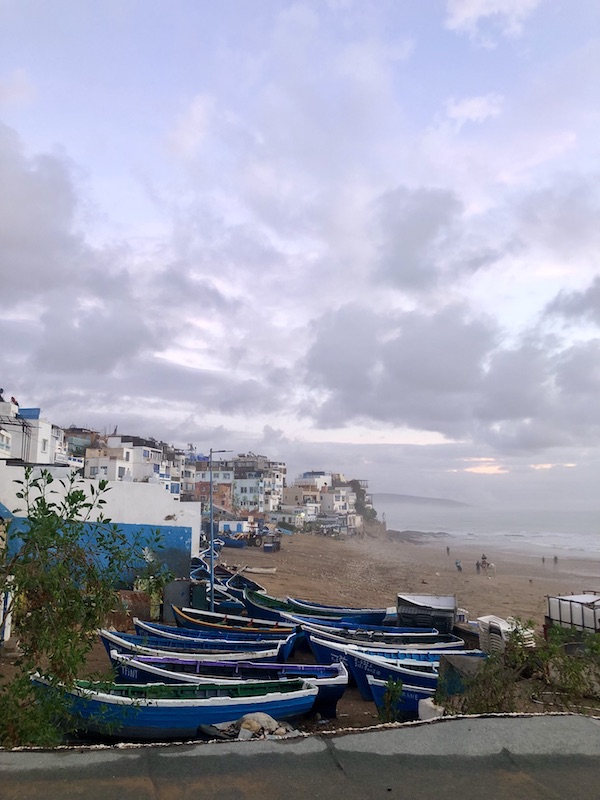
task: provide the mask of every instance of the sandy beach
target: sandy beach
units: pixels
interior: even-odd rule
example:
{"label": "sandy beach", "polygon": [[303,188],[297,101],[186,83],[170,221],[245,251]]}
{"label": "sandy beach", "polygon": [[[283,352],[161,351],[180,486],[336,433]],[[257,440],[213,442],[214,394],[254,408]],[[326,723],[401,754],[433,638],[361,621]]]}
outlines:
{"label": "sandy beach", "polygon": [[[310,534],[283,536],[280,551],[266,553],[261,549],[249,547],[242,550],[223,549],[219,562],[237,567],[250,566],[275,569],[275,573],[251,574],[270,594],[281,597],[289,595],[325,603],[382,607],[394,606],[398,592],[425,594],[456,594],[458,607],[468,610],[469,620],[487,614],[532,620],[540,631],[544,620],[547,595],[577,593],[586,590],[600,590],[600,560],[560,559],[556,565],[548,558],[543,563],[540,556],[492,552],[488,548],[486,555],[496,566],[496,574],[489,577],[477,573],[475,564],[483,553],[472,546],[459,546],[454,539],[441,535],[427,535],[410,532],[388,532],[380,525],[360,538],[338,539]],[[374,704],[361,699],[356,687],[349,687],[338,705],[338,718],[325,724],[311,718],[299,726],[306,731],[360,728],[378,723],[378,718]],[[102,646],[99,642],[88,656],[88,669],[100,673],[108,668],[108,660]],[[9,650],[0,655],[0,672],[10,675],[14,657]],[[454,565],[457,558],[462,561],[463,571],[459,573]]]}
{"label": "sandy beach", "polygon": [[[577,593],[586,590],[600,590],[600,561],[560,558],[556,565],[552,559],[520,553],[496,553],[488,549],[486,555],[496,568],[495,575],[487,577],[476,572],[476,563],[483,553],[471,545],[459,545],[448,537],[407,532],[387,532],[381,527],[373,529],[362,538],[337,539],[309,534],[283,536],[281,551],[267,554],[253,547],[238,551],[224,549],[221,561],[231,564],[277,568],[275,574],[253,575],[274,596],[290,595],[322,602],[351,605],[394,606],[398,592],[429,594],[456,594],[458,607],[468,610],[470,619],[486,614],[533,620],[539,628],[543,624],[547,595]],[[458,572],[455,565],[457,558],[462,562],[462,572]]]}

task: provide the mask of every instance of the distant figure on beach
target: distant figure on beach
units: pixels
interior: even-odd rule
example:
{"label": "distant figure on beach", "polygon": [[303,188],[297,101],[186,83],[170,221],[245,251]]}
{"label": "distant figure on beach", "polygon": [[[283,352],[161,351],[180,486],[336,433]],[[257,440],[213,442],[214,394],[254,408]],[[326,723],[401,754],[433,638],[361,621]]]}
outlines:
{"label": "distant figure on beach", "polygon": [[546,557],[542,556],[542,563],[545,564],[545,558]]}
{"label": "distant figure on beach", "polygon": [[450,549],[448,545],[446,548],[447,555],[451,554],[450,553]]}
{"label": "distant figure on beach", "polygon": [[456,560],[455,563],[456,567],[458,572],[462,572],[462,563],[460,560]]}
{"label": "distant figure on beach", "polygon": [[555,555],[553,559],[554,565],[557,565],[558,561],[558,557]]}
{"label": "distant figure on beach", "polygon": [[477,574],[480,574],[481,568],[481,564],[479,560],[476,563],[476,570]]}

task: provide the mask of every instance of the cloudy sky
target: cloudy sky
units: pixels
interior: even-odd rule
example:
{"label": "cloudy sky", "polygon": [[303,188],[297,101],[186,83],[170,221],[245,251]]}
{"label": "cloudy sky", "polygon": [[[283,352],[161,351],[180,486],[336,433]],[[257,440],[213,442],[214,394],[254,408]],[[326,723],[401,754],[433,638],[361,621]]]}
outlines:
{"label": "cloudy sky", "polygon": [[302,469],[334,468],[371,481],[371,489],[517,506],[596,506],[600,471],[600,82],[600,12],[597,0],[179,0],[0,0],[0,384],[24,406],[40,406],[51,421],[161,438],[176,445],[249,450],[287,461],[292,477]]}

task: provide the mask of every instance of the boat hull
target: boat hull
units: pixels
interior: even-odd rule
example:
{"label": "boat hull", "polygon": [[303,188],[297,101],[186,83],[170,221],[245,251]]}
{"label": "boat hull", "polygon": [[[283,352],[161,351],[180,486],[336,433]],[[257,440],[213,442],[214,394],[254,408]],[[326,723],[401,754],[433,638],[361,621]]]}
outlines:
{"label": "boat hull", "polygon": [[249,681],[275,681],[301,679],[316,687],[318,691],[313,710],[319,712],[324,718],[335,718],[337,714],[337,703],[343,695],[348,683],[348,672],[343,664],[327,666],[318,665],[250,662],[230,662],[224,661],[200,662],[189,659],[181,659],[161,657],[130,656],[113,650],[110,655],[117,681],[127,683],[144,683],[156,682],[176,684],[181,683],[200,684],[204,683],[237,684]]}
{"label": "boat hull", "polygon": [[232,661],[278,661],[279,647],[273,646],[268,649],[254,649],[248,648],[233,650],[195,649],[192,645],[187,647],[185,642],[181,643],[177,642],[171,644],[168,640],[155,637],[142,637],[129,634],[118,634],[105,630],[99,630],[99,636],[109,656],[111,649],[116,649],[122,652],[154,656],[177,656],[188,659],[190,655],[199,660],[209,660],[222,659]]}
{"label": "boat hull", "polygon": [[[420,700],[434,697],[435,689],[411,685],[409,684],[403,684],[401,694],[399,700],[395,703],[394,712],[397,720],[408,719],[414,719],[418,714],[418,705]],[[387,682],[368,675],[371,691],[372,699],[380,712],[384,711],[386,707],[386,702]]]}
{"label": "boat hull", "polygon": [[[170,687],[160,687],[155,684],[114,688],[110,691],[98,691],[77,685],[72,691],[63,690],[74,730],[127,741],[160,741],[198,738],[200,726],[236,721],[246,714],[264,712],[278,720],[283,720],[301,716],[311,711],[318,691],[316,687],[300,683],[293,690],[291,681],[288,687],[279,687],[274,691],[251,695],[239,694],[239,687],[174,685]],[[159,690],[163,690],[167,697],[161,698]],[[43,680],[37,680],[36,684],[44,686]]]}

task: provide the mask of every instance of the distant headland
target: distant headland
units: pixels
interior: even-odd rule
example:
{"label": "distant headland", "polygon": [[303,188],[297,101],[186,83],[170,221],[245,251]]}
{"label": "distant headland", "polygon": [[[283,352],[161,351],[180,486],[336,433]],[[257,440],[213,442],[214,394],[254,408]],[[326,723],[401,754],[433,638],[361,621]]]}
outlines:
{"label": "distant headland", "polygon": [[434,498],[394,493],[384,493],[378,492],[373,494],[374,505],[377,507],[377,501],[381,500],[383,503],[394,502],[405,504],[424,505],[447,507],[461,507],[466,508],[471,506],[469,504],[444,498]]}

